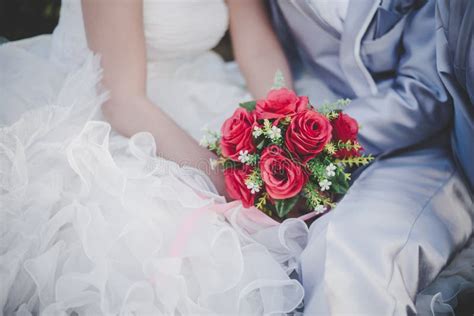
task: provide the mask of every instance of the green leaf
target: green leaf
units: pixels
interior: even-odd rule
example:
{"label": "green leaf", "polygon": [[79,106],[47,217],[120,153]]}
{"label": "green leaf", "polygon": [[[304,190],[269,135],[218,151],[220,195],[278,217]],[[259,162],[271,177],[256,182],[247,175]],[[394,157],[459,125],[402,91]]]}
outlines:
{"label": "green leaf", "polygon": [[285,87],[285,79],[283,73],[279,70],[277,70],[275,74],[273,84],[272,89],[277,90],[275,89],[280,89],[284,87]]}
{"label": "green leaf", "polygon": [[265,139],[264,139],[256,146],[258,150],[262,150],[265,144]]}
{"label": "green leaf", "polygon": [[333,116],[344,109],[346,107],[350,104],[351,100],[349,99],[338,99],[338,100],[334,102],[324,101],[322,105],[318,107],[318,112],[322,113],[320,114],[328,115],[332,112],[335,112],[331,114]]}
{"label": "green leaf", "polygon": [[335,193],[343,195],[347,193],[348,188],[346,188],[343,184],[335,182],[333,182],[331,186],[331,188]]}
{"label": "green leaf", "polygon": [[299,196],[298,195],[292,198],[281,200],[276,200],[275,203],[276,210],[277,214],[280,218],[284,218],[295,206],[299,200]]}
{"label": "green leaf", "polygon": [[232,168],[234,168],[238,167],[238,163],[229,159],[226,159],[223,163],[222,167],[223,169],[224,170]]}
{"label": "green leaf", "polygon": [[346,178],[344,173],[338,170],[334,179],[333,178],[332,190],[338,194],[342,194],[342,195],[346,194],[349,188],[349,183]]}
{"label": "green leaf", "polygon": [[250,112],[251,111],[255,110],[257,101],[247,101],[249,102],[244,102],[239,104],[240,106],[240,107],[244,108],[248,111]]}

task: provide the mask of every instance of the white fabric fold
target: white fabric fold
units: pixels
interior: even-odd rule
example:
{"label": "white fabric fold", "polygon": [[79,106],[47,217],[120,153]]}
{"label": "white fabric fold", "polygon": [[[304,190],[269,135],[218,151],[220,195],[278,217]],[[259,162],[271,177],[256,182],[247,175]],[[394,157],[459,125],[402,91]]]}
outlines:
{"label": "white fabric fold", "polygon": [[[33,105],[14,124],[0,128],[0,218],[0,275],[2,279],[0,305],[4,315],[66,315],[73,311],[80,315],[166,314],[173,315],[204,314],[208,315],[239,314],[270,315],[290,312],[300,304],[304,295],[302,286],[288,275],[295,265],[284,262],[293,262],[304,242],[305,225],[286,223],[279,228],[239,226],[245,216],[245,210],[235,203],[229,212],[242,220],[233,222],[213,209],[224,204],[210,181],[203,173],[191,168],[180,168],[177,164],[157,157],[154,138],[148,133],[140,133],[128,139],[112,132],[109,124],[100,119],[100,106],[107,96],[95,90],[101,74],[97,58],[90,56],[82,67],[64,77],[62,88],[51,95],[52,105]],[[284,241],[289,236],[295,236],[295,243]],[[270,231],[256,233],[264,228]]]}

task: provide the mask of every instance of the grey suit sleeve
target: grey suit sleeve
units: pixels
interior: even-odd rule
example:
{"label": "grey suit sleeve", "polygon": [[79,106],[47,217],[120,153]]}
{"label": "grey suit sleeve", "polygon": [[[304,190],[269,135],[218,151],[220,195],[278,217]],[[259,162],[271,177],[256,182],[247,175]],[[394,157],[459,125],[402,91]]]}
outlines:
{"label": "grey suit sleeve", "polygon": [[436,13],[438,27],[437,36],[437,63],[439,75],[452,99],[454,111],[453,127],[451,141],[455,159],[469,182],[473,190],[474,188],[474,148],[473,144],[474,134],[474,17],[474,0],[459,0],[453,1],[439,0]]}
{"label": "grey suit sleeve", "polygon": [[423,7],[411,13],[408,20],[401,38],[401,46],[399,58],[399,65],[396,71],[396,77],[390,88],[380,91],[375,95],[355,99],[347,109],[347,113],[358,119],[362,127],[360,134],[360,140],[366,151],[375,155],[392,151],[420,143],[433,137],[447,127],[450,121],[452,113],[452,108],[445,90],[437,73],[436,65],[435,38],[435,12],[434,1],[429,1]]}

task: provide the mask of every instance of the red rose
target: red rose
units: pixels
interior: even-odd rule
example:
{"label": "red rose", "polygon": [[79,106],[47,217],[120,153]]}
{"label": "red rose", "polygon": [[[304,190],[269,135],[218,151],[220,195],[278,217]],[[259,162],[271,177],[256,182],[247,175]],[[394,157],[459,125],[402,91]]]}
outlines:
{"label": "red rose", "polygon": [[235,161],[239,161],[238,159],[240,151],[244,151],[246,150],[250,153],[256,152],[252,137],[252,129],[255,122],[255,117],[253,114],[242,108],[238,108],[230,118],[225,121],[221,129],[221,145],[222,155]]}
{"label": "red rose", "polygon": [[336,140],[340,140],[344,142],[351,141],[357,141],[358,129],[359,129],[357,121],[348,115],[341,112],[338,117],[331,122],[333,127],[333,135]]}
{"label": "red rose", "polygon": [[309,101],[307,97],[303,96],[299,97],[292,91],[285,88],[275,90],[271,90],[268,94],[266,99],[257,101],[256,107],[255,111],[259,119],[276,119],[285,117],[289,115],[293,115],[299,112],[303,111],[308,108]]}
{"label": "red rose", "polygon": [[332,127],[329,120],[324,115],[312,110],[307,110],[294,116],[286,132],[285,143],[290,152],[296,155],[305,162],[315,157],[324,150],[324,147],[331,141],[332,133]]}
{"label": "red rose", "polygon": [[271,145],[263,150],[260,162],[261,176],[267,192],[271,198],[278,199],[286,199],[296,196],[302,189],[306,181],[306,176],[300,166],[295,163],[287,157],[282,149],[275,145]]}
{"label": "red rose", "polygon": [[241,200],[244,207],[248,208],[254,205],[255,196],[247,187],[245,181],[249,175],[252,171],[249,166],[244,166],[239,169],[229,168],[224,171],[225,181],[227,191],[230,197],[236,199]]}
{"label": "red rose", "polygon": [[[335,140],[339,140],[343,142],[351,141],[353,143],[357,143],[357,139],[359,128],[357,121],[348,115],[341,112],[338,117],[331,122],[333,129],[333,136]],[[349,150],[347,149],[341,149],[336,152],[334,156],[337,158],[342,159],[354,156],[361,156],[362,147],[358,150],[354,149]]]}

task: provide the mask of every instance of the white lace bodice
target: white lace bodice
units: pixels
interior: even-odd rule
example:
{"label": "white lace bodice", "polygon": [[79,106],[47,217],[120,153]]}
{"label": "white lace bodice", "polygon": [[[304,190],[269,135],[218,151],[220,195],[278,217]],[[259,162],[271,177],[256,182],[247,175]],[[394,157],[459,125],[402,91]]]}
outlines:
{"label": "white lace bodice", "polygon": [[[220,40],[227,29],[228,23],[228,12],[224,0],[144,0],[144,26],[147,50],[147,58],[150,63],[172,59],[179,59],[185,57],[194,57],[212,49]],[[52,59],[65,66],[76,65],[82,61],[87,51],[87,45],[81,7],[81,0],[63,0],[59,24],[53,33],[52,50]]]}
{"label": "white lace bodice", "polygon": [[[216,53],[211,51],[219,42],[227,30],[229,17],[227,5],[224,0],[143,0],[143,19],[147,53],[147,95],[152,102],[163,110],[191,135],[197,139],[202,137],[202,129],[204,125],[217,130],[225,118],[229,117],[238,103],[250,98],[237,71],[232,71]],[[81,68],[90,53],[87,44],[81,4],[81,0],[62,0],[60,21],[52,36],[50,55],[53,64],[66,73],[74,73]],[[115,0],[96,0],[107,1],[112,6]],[[127,41],[121,44],[126,47]]]}

